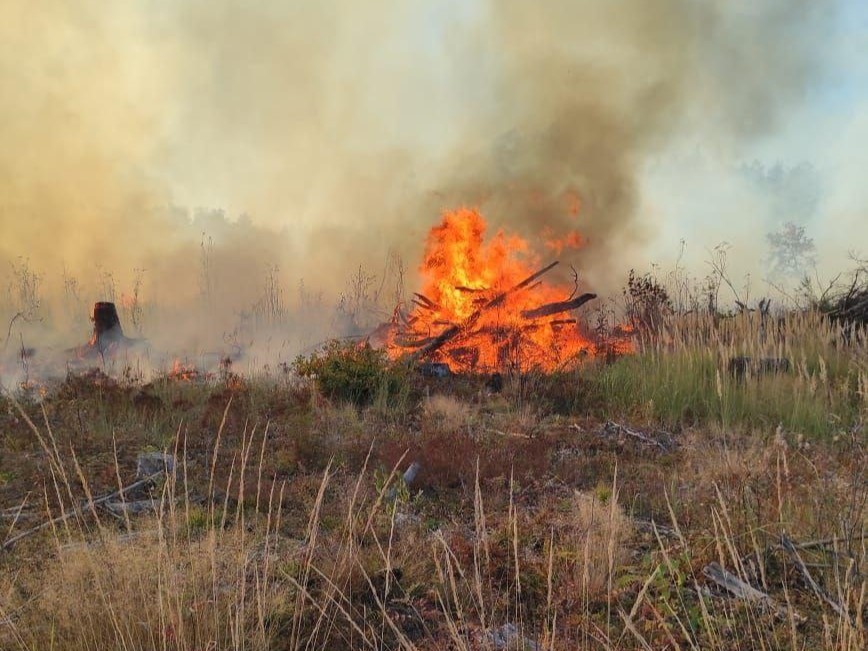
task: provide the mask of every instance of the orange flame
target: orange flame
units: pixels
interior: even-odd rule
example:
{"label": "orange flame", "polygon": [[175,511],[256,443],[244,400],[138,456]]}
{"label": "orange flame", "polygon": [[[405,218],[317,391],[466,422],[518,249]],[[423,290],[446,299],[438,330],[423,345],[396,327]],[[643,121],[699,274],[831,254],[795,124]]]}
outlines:
{"label": "orange flame", "polygon": [[[467,208],[461,208],[444,214],[440,224],[430,230],[420,271],[423,281],[422,291],[416,295],[415,306],[400,327],[401,315],[396,313],[386,345],[392,357],[398,357],[413,349],[422,350],[442,333],[457,326],[461,331],[441,347],[425,355],[428,360],[444,362],[460,370],[489,370],[509,368],[554,370],[583,355],[595,353],[597,346],[582,330],[574,314],[567,312],[537,318],[527,314],[541,306],[568,300],[575,294],[575,287],[537,281],[516,291],[510,291],[539,270],[539,264],[530,253],[530,246],[522,238],[499,231],[489,241],[485,240],[486,222],[478,211]],[[571,233],[560,241],[544,233],[543,240],[558,251],[581,246],[583,242],[580,233]]]}
{"label": "orange flame", "polygon": [[192,382],[203,378],[203,374],[192,364],[187,364],[176,358],[173,361],[172,369],[167,373],[166,377],[171,380],[183,382]]}
{"label": "orange flame", "polygon": [[560,255],[564,249],[570,249],[574,250],[583,247],[585,243],[583,236],[578,231],[573,231],[560,238],[555,236],[550,229],[546,228],[543,232],[545,246],[552,251],[556,255]]}

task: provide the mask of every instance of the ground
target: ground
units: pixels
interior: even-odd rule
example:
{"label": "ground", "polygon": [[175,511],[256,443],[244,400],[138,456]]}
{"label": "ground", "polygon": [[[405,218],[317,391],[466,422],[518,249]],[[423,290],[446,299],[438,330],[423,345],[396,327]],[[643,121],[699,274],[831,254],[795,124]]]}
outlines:
{"label": "ground", "polygon": [[[506,375],[502,392],[492,393],[487,374],[428,378],[408,369],[354,403],[287,369],[245,378],[229,372],[213,377],[110,378],[97,370],[9,393],[0,402],[0,500],[5,541],[65,513],[71,516],[7,546],[0,559],[0,638],[3,648],[18,649],[563,648],[864,649],[867,482],[864,348],[834,353],[814,347],[801,361],[789,342],[794,368],[787,377],[728,377],[726,349],[684,359],[688,348],[639,352],[616,360],[592,360],[571,371]],[[177,461],[129,501],[154,497],[157,512],[128,515],[88,503],[135,481],[139,454],[164,451]],[[714,563],[767,596],[752,600],[736,595],[709,578]],[[422,469],[408,485],[400,476],[415,461]]]}

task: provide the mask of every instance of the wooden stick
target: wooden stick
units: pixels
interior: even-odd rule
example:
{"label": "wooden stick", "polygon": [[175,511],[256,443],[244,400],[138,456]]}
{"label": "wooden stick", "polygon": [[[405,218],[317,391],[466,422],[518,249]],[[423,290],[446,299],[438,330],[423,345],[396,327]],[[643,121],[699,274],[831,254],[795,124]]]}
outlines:
{"label": "wooden stick", "polygon": [[781,535],[781,545],[793,558],[805,581],[818,598],[827,603],[840,617],[844,619],[851,625],[853,624],[848,612],[825,592],[814,579],[811,575],[806,565],[798,553],[792,541],[785,535]]}
{"label": "wooden stick", "polygon": [[132,490],[144,486],[166,473],[161,470],[126,487],[95,499],[86,503],[82,506],[77,507],[62,515],[42,523],[37,526],[23,532],[4,542],[2,549],[6,551],[10,550],[17,542],[34,534],[48,527],[62,522],[68,519],[74,515],[79,515],[95,507],[118,497]]}
{"label": "wooden stick", "polygon": [[439,307],[437,304],[427,297],[420,293],[414,292],[413,296],[415,297],[414,302],[429,309],[435,309]]}
{"label": "wooden stick", "polygon": [[656,446],[665,452],[669,452],[670,450],[668,446],[657,440],[643,433],[612,421],[607,421],[603,428],[603,433],[608,433],[611,431],[620,432],[636,439],[648,445]]}
{"label": "wooden stick", "polygon": [[585,293],[578,297],[570,300],[555,302],[543,305],[536,308],[522,311],[521,316],[527,319],[532,319],[549,316],[576,309],[597,297],[597,295],[592,293]]}
{"label": "wooden stick", "polygon": [[[702,569],[702,574],[707,578],[737,598],[760,604],[776,613],[779,618],[786,619],[787,610],[777,603],[772,597],[748,584],[713,561]],[[794,612],[794,618],[803,619]]]}
{"label": "wooden stick", "polygon": [[526,287],[556,266],[559,261],[554,261],[542,269],[536,272],[513,287],[500,293],[477,309],[461,324],[456,324],[445,329],[429,343],[422,347],[414,355],[414,359],[433,353],[451,340],[468,327],[472,327],[485,311],[502,304],[508,296]]}

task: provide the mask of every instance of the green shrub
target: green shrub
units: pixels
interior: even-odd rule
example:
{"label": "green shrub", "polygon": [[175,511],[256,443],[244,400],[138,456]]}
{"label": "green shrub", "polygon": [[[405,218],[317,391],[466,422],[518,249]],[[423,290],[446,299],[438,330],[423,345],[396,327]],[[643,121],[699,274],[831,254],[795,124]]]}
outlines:
{"label": "green shrub", "polygon": [[391,363],[384,351],[373,348],[367,343],[362,344],[332,340],[321,350],[308,356],[298,356],[293,365],[294,370],[299,376],[313,378],[319,388],[327,397],[349,401],[357,405],[370,405],[375,399],[390,398],[402,394],[406,380],[406,371]]}

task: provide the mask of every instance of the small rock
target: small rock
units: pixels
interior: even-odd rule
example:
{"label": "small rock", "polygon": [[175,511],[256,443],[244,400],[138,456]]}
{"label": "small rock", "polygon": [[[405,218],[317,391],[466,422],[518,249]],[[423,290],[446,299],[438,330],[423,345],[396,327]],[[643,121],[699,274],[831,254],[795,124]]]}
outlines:
{"label": "small rock", "polygon": [[487,636],[493,648],[499,651],[540,651],[540,645],[521,635],[518,628],[515,624],[510,622],[488,632]]}
{"label": "small rock", "polygon": [[163,472],[169,474],[174,471],[175,461],[174,456],[160,452],[147,452],[145,453],[140,453],[137,458],[137,479],[142,479]]}

